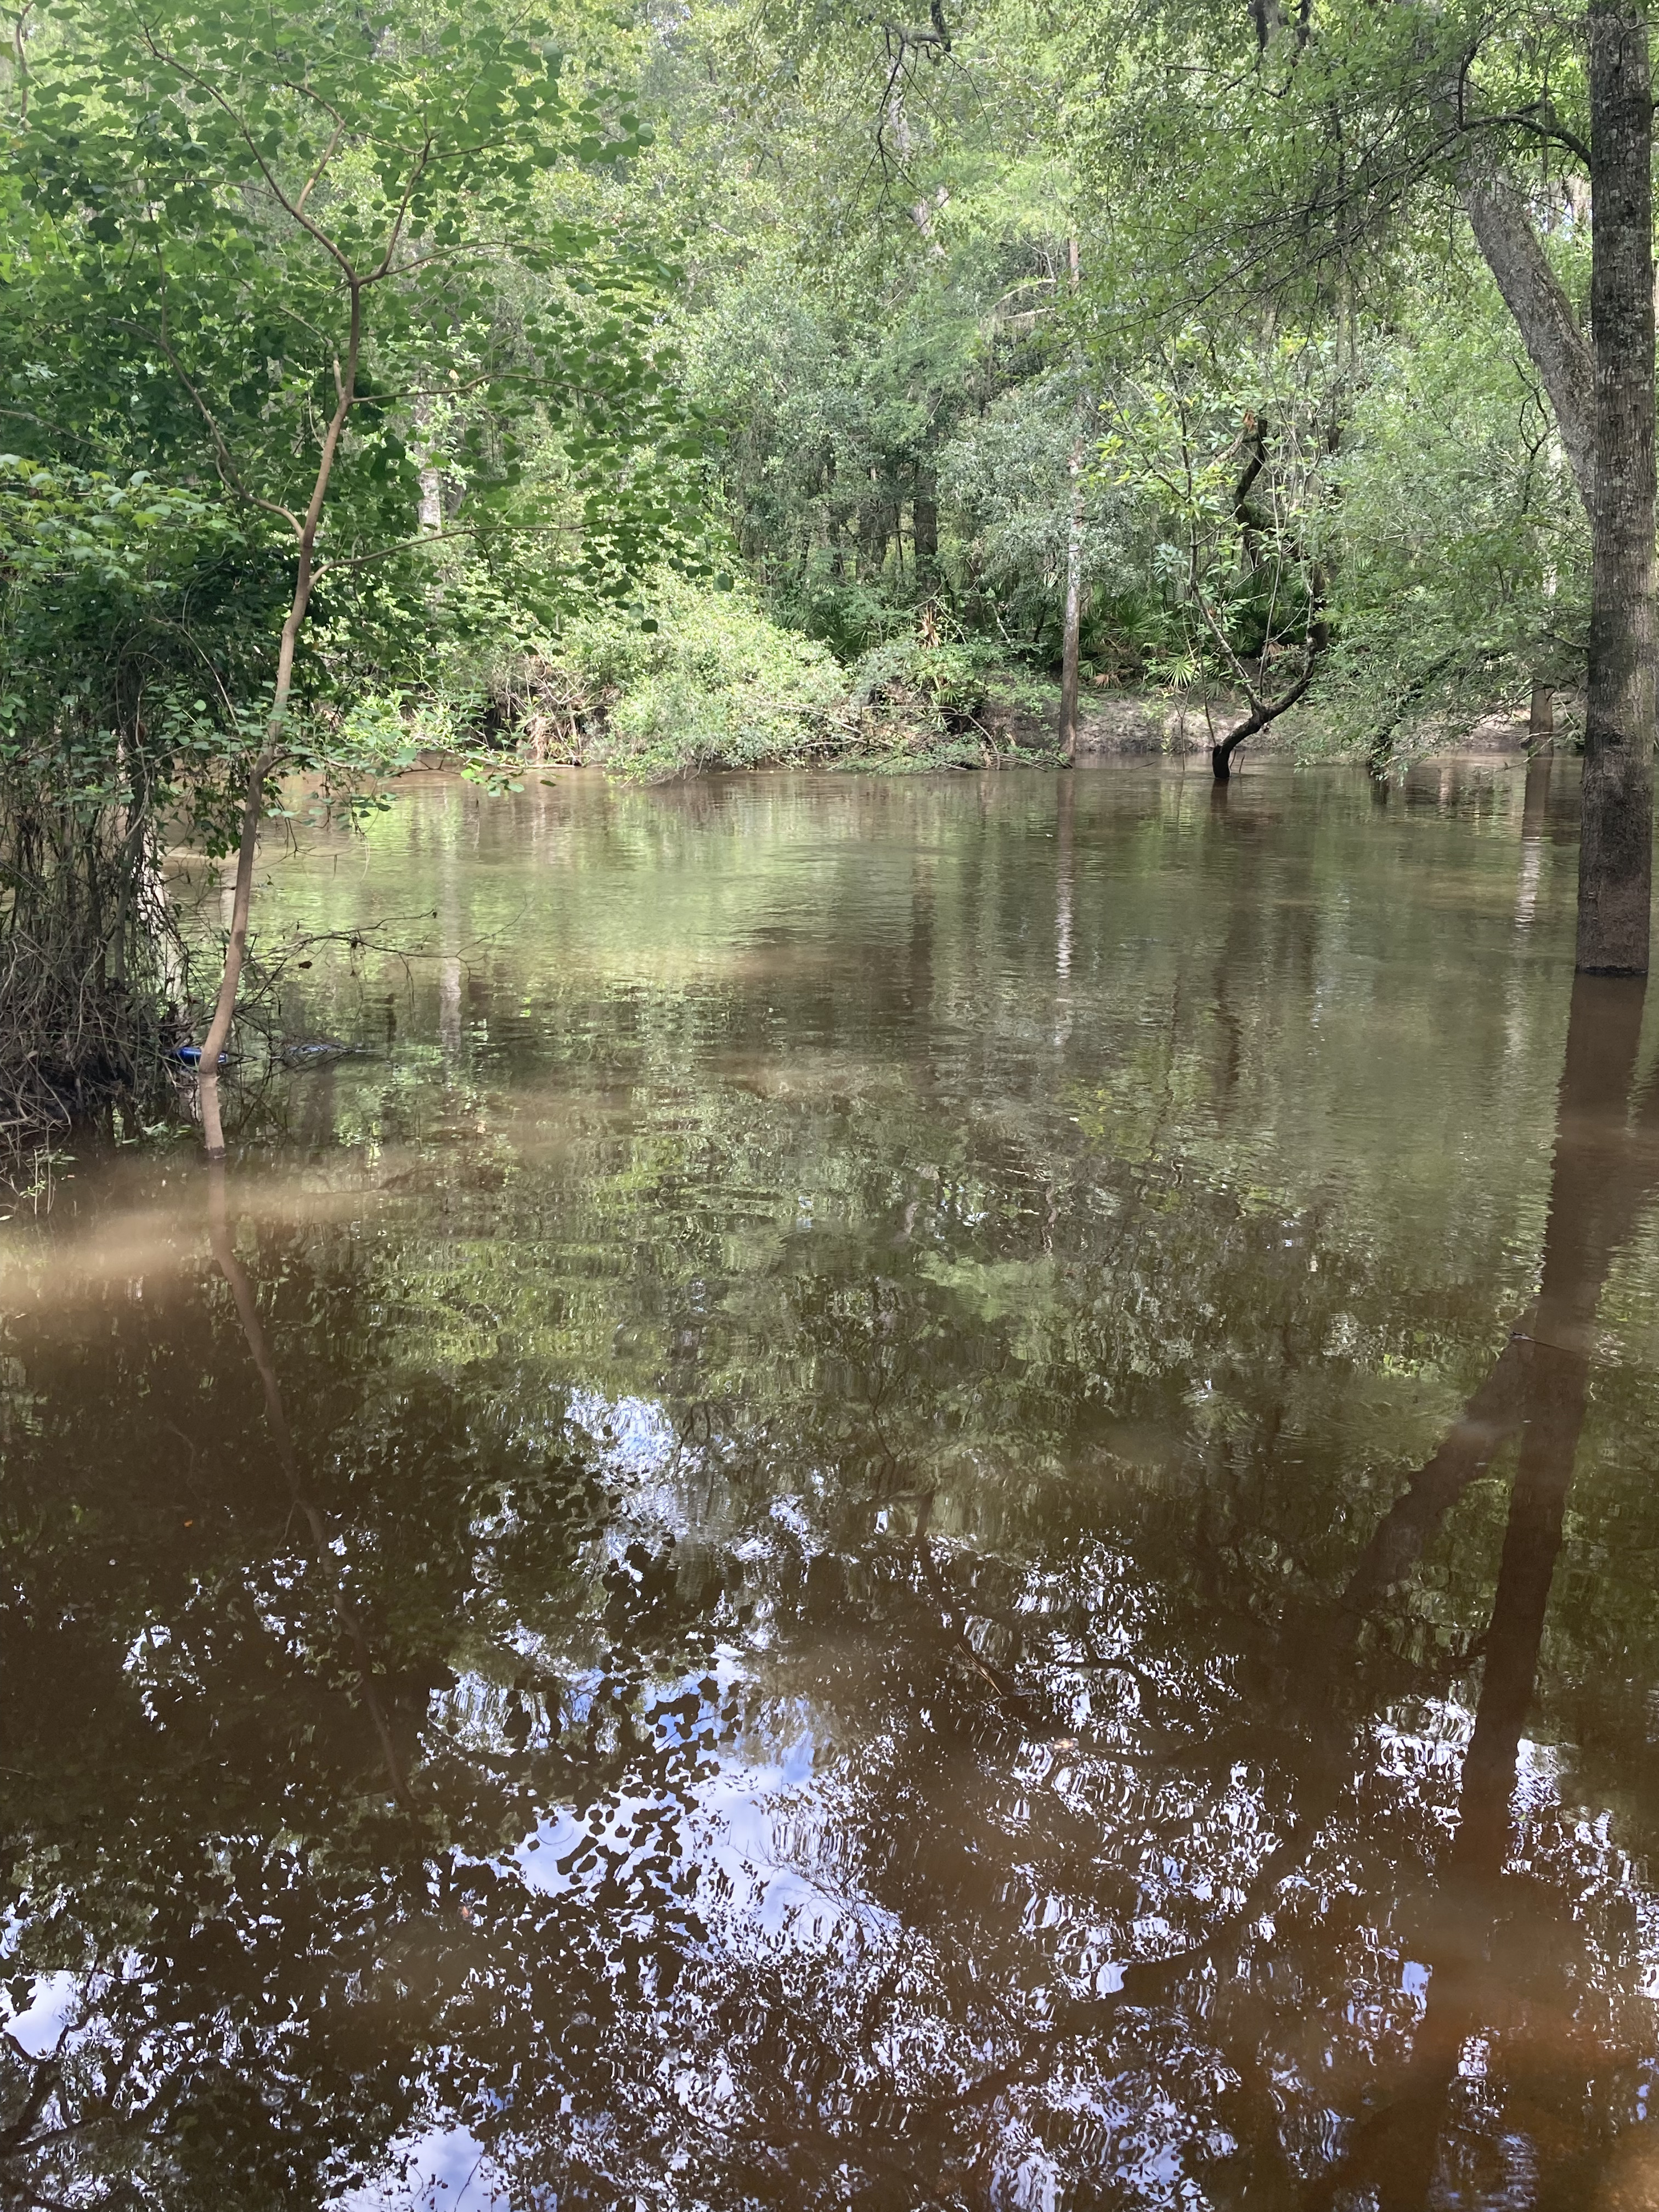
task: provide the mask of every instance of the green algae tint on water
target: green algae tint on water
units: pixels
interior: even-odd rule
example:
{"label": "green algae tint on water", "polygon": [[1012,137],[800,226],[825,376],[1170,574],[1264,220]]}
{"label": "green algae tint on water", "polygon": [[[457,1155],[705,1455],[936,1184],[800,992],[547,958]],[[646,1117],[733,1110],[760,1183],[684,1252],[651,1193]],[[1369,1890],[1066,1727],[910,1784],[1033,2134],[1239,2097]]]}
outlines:
{"label": "green algae tint on water", "polygon": [[1386,795],[1350,774],[1253,770],[1224,794],[1167,766],[885,781],[792,774],[631,793],[574,774],[496,800],[455,781],[411,783],[362,836],[320,828],[268,848],[265,941],[323,935],[281,985],[289,1040],[342,1042],[245,1098],[246,1141],[216,1182],[184,1141],[79,1158],[0,1228],[0,1829],[5,1851],[0,2203],[185,2212],[384,2207],[1626,2208],[1659,2203],[1659,1901],[1648,1872],[1659,1825],[1659,1101],[1639,988],[1571,979],[1577,786],[1498,763],[1425,768]]}

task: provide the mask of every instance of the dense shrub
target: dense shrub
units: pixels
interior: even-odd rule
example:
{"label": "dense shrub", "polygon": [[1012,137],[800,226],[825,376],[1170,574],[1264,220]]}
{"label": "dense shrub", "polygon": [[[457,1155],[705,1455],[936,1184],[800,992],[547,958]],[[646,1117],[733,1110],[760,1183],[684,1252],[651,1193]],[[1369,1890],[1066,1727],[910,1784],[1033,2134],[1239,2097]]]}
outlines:
{"label": "dense shrub", "polygon": [[648,596],[649,614],[603,611],[585,615],[566,626],[542,687],[565,705],[565,733],[543,748],[639,779],[800,760],[831,742],[834,720],[846,696],[845,678],[827,647],[779,628],[742,589],[715,590],[663,573]]}

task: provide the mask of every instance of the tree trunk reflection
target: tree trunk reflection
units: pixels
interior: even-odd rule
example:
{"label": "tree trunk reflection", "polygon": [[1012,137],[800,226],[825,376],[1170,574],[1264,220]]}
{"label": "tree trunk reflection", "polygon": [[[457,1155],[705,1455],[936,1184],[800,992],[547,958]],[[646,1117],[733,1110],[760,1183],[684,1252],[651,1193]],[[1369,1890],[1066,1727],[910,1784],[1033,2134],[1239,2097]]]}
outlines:
{"label": "tree trunk reflection", "polygon": [[228,1219],[223,1164],[216,1162],[209,1164],[208,1217],[210,1245],[216,1262],[231,1291],[241,1330],[263,1385],[267,1421],[295,1505],[309,1530],[319,1568],[328,1582],[331,1607],[350,1645],[363,1702],[371,1717],[393,1797],[408,1810],[411,1805],[410,1794],[386,1707],[377,1684],[368,1639],[343,1587],[324,1516],[303,1486],[275,1364],[269,1348],[251,1280],[236,1254]]}
{"label": "tree trunk reflection", "polygon": [[1358,1620],[1353,1598],[1396,1575],[1462,1486],[1488,1462],[1504,1437],[1518,1428],[1520,1443],[1473,1733],[1464,1762],[1459,1826],[1431,1914],[1429,1998],[1399,2094],[1361,2126],[1346,2157],[1314,2192],[1313,2203],[1332,2204],[1345,2191],[1374,2187],[1380,2212],[1420,2212],[1434,2185],[1449,2095],[1470,2038],[1501,2009],[1501,1995],[1487,1968],[1498,1912],[1521,1735],[1533,1700],[1540,1644],[1587,1397],[1596,1307],[1613,1256],[1656,1182],[1650,1115],[1629,1120],[1644,995],[1641,981],[1580,976],[1573,988],[1540,1297],[1453,1434],[1384,1524],[1350,1591],[1349,1620]]}

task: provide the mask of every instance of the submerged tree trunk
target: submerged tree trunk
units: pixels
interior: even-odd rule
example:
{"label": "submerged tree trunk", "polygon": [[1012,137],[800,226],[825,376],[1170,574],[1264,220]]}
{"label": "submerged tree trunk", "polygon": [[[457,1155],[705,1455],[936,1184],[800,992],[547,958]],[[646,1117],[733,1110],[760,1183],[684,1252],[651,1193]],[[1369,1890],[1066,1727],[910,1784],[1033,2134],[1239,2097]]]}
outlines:
{"label": "submerged tree trunk", "polygon": [[[219,1099],[219,1064],[227,1047],[246,959],[252,878],[265,786],[278,757],[279,734],[290,688],[294,641],[305,610],[299,592],[284,629],[276,696],[266,742],[250,769],[245,797],[226,951],[214,1012],[199,1052],[198,1095],[208,1160],[222,1160],[226,1152]],[[304,596],[309,597],[309,580],[307,574]]]}
{"label": "submerged tree trunk", "polygon": [[[1287,690],[1275,700],[1264,690],[1271,638],[1266,641],[1255,675],[1228,640],[1224,626],[1206,599],[1200,584],[1194,542],[1190,586],[1216,647],[1247,698],[1249,711],[1243,721],[1212,746],[1212,775],[1218,785],[1230,781],[1232,757],[1248,738],[1264,729],[1304,699],[1331,640],[1331,626],[1326,610],[1328,580],[1318,561],[1309,563],[1307,623],[1302,642],[1301,667]],[[1232,517],[1243,560],[1253,578],[1262,564],[1269,526],[1253,504],[1251,494],[1267,465],[1270,427],[1266,418],[1251,410],[1244,415],[1240,443],[1243,464],[1235,490]],[[1304,558],[1293,544],[1281,539],[1276,558],[1282,560],[1286,551]]]}
{"label": "submerged tree trunk", "polygon": [[1554,730],[1553,693],[1547,683],[1535,678],[1532,685],[1528,716],[1528,739],[1530,747],[1535,751],[1544,750],[1553,744]]}
{"label": "submerged tree trunk", "polygon": [[1595,348],[1595,504],[1578,908],[1577,967],[1584,972],[1643,975],[1648,969],[1655,724],[1655,357],[1652,221],[1652,91],[1646,24],[1632,0],[1598,0],[1589,16],[1593,238],[1591,310]]}
{"label": "submerged tree trunk", "polygon": [[1324,607],[1328,580],[1316,565],[1310,576],[1310,621],[1304,645],[1302,669],[1288,690],[1277,700],[1268,700],[1249,687],[1250,710],[1243,722],[1212,747],[1212,775],[1218,784],[1230,781],[1231,758],[1244,742],[1302,702],[1310,687],[1319,664],[1330,646],[1331,629]]}

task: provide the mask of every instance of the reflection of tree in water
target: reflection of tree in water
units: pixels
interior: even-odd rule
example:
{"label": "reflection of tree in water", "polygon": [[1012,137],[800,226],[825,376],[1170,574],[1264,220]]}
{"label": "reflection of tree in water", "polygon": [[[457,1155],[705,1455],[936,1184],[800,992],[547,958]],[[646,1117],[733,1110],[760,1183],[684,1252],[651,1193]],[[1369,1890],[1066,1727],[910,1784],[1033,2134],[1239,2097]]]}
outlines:
{"label": "reflection of tree in water", "polygon": [[[1554,1174],[1540,1297],[1488,1384],[1491,1423],[1518,1431],[1518,1449],[1495,1597],[1483,1644],[1480,1692],[1462,1772],[1458,1826],[1423,1922],[1428,1997],[1398,2087],[1367,2116],[1310,2202],[1331,2203],[1343,2188],[1374,2185],[1384,2212],[1425,2203],[1443,2154],[1463,2191],[1501,2191],[1515,2147],[1492,2135],[1520,2116],[1545,2147],[1569,2142],[1595,2081],[1624,2063],[1627,2106],[1638,2109],[1636,2069],[1652,2034],[1645,2005],[1612,2022],[1595,1936],[1616,1948],[1620,1934],[1617,1908],[1597,1929],[1579,1894],[1565,1927],[1534,1864],[1530,1883],[1504,1882],[1521,1738],[1534,1696],[1540,1646],[1586,1407],[1596,1309],[1611,1260],[1659,1179],[1651,1101],[1632,1129],[1626,1116],[1636,1067],[1643,1000],[1640,987],[1581,977],[1576,988],[1560,1097]],[[1511,2073],[1522,2114],[1508,2114],[1492,2084]],[[1589,1870],[1570,1848],[1559,1870],[1578,1884]],[[1474,2039],[1481,2039],[1479,2069],[1464,2080],[1462,2065]],[[1586,2161],[1574,2143],[1573,2185],[1587,2185]]]}
{"label": "reflection of tree in water", "polygon": [[[811,1392],[689,1408],[678,1462],[656,1484],[704,1502],[690,1537],[520,1375],[480,1371],[453,1389],[388,1350],[398,1294],[350,1238],[216,1237],[222,1292],[94,1307],[15,1412],[8,1473],[0,1761],[17,2003],[31,1968],[72,1971],[78,1993],[45,2058],[6,2044],[0,2146],[6,2202],[178,2207],[319,2202],[426,2124],[465,2123],[528,2201],[739,2204],[1099,2203],[1424,2203],[1438,2162],[1467,2202],[1495,2199],[1522,2140],[1544,2189],[1636,2110],[1651,2011],[1637,1992],[1648,1901],[1604,1831],[1575,1827],[1537,1790],[1513,1846],[1507,1825],[1605,1279],[1659,1172],[1650,1109],[1626,1126],[1639,1000],[1591,983],[1575,996],[1540,1296],[1456,1425],[1394,1500],[1342,1523],[1340,1455],[1310,1452],[1303,1370],[1334,1313],[1364,1308],[1362,1274],[1328,1249],[1316,1279],[1281,1226],[1146,1170],[1081,1246],[1062,1169],[1026,1211],[1039,1260],[954,1275],[938,1220],[979,1214],[998,1176],[896,1194],[893,1269],[872,1273],[867,1243],[785,1285],[780,1373],[811,1346]],[[1495,1607],[1471,1638],[1478,1580],[1443,1541],[1473,1484],[1520,1437]],[[1137,1437],[1172,1435],[1206,1327],[1232,1379],[1189,1414],[1197,1446],[1136,1465]],[[759,1834],[723,1827],[756,1772],[775,1790]],[[1018,1433],[1030,1449],[986,1484],[987,1441]],[[1456,1691],[1480,1666],[1481,1690],[1468,1756]],[[1275,1484],[1274,1458],[1297,1450],[1306,1480]],[[252,1382],[281,1376],[276,1427]],[[1403,1587],[1432,1555],[1432,1602]]]}
{"label": "reflection of tree in water", "polygon": [[[380,2167],[388,2142],[429,2109],[444,2038],[519,1943],[580,2021],[615,2011],[617,1965],[641,1916],[684,1944],[685,1916],[662,1852],[637,1854],[627,1913],[573,1893],[540,1896],[497,1863],[554,1802],[581,1812],[629,1794],[662,1801],[665,1840],[699,1753],[643,1692],[640,1641],[684,1645],[671,1600],[594,1549],[607,1503],[589,1462],[559,1440],[479,1435],[465,1406],[419,1376],[324,1368],[304,1348],[351,1334],[361,1279],[266,1253],[295,1442],[246,1387],[263,1331],[246,1305],[95,1311],[46,1398],[63,1413],[11,1442],[6,1534],[15,1594],[3,1617],[5,1866],[16,1927],[12,2003],[25,2002],[32,1967],[73,1973],[78,1991],[44,2045],[7,2037],[1,2171],[8,2203],[226,2204],[298,2205]],[[567,1662],[550,1681],[537,1659],[544,1641]],[[224,1339],[250,1325],[240,1374]]]}

